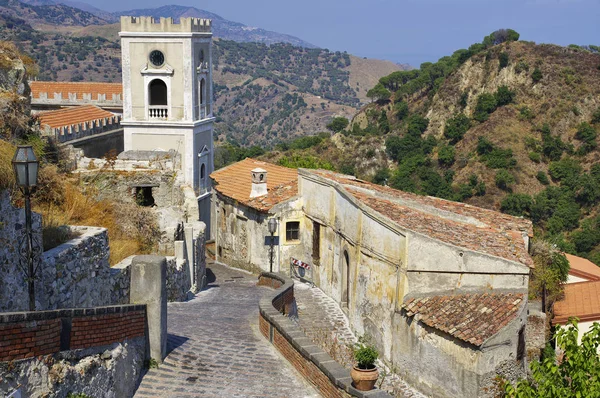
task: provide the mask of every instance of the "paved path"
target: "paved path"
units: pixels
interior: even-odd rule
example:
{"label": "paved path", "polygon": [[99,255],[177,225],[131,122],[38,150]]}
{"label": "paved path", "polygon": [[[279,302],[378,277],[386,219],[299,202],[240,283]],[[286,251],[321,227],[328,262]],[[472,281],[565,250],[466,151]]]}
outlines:
{"label": "paved path", "polygon": [[134,397],[257,397],[314,398],[319,396],[258,331],[258,299],[266,287],[256,287],[256,276],[210,263],[209,268],[214,274],[214,278],[209,277],[209,285],[192,300],[184,303],[170,303],[168,307],[168,356],[158,369],[151,369],[144,377]]}
{"label": "paved path", "polygon": [[[347,318],[337,303],[318,288],[312,288],[306,284],[296,281],[294,294],[298,305],[299,325],[310,339],[318,345],[340,364],[350,370],[354,362],[350,346],[358,342],[351,329]],[[396,398],[424,398],[427,397],[411,387],[398,376],[383,367],[383,363],[379,363],[380,375],[377,386],[387,391]]]}

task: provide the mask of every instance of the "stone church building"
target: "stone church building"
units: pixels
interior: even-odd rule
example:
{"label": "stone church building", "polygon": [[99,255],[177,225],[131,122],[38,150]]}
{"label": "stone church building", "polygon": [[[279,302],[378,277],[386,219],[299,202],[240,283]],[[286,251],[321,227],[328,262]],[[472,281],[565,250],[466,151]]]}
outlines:
{"label": "stone church building", "polygon": [[[398,369],[405,379],[426,393],[438,397],[459,397],[484,396],[493,390],[497,372],[505,366],[523,371],[525,367],[528,279],[533,262],[527,251],[533,228],[530,221],[489,210],[436,198],[420,196],[373,184],[353,177],[322,170],[292,170],[249,159],[213,173],[218,259],[241,266],[247,264],[254,269],[269,270],[269,252],[266,243],[268,219],[275,218],[278,222],[275,271],[290,273],[290,257],[310,266],[312,281],[339,304],[346,313],[355,332],[372,336],[383,359]],[[252,171],[258,167],[268,173],[262,196],[252,196]]]}

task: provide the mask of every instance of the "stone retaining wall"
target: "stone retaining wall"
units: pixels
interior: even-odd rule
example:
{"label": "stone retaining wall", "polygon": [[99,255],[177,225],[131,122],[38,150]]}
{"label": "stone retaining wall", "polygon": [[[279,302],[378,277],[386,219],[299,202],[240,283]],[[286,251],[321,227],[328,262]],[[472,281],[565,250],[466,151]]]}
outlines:
{"label": "stone retaining wall", "polygon": [[293,280],[281,274],[269,273],[262,273],[259,277],[258,285],[274,287],[274,290],[263,296],[259,302],[259,330],[303,376],[308,381],[315,386],[324,397],[331,398],[357,397],[362,398],[392,398],[389,394],[384,391],[376,389],[366,392],[357,391],[353,386],[350,372],[335,361],[325,352],[308,338],[299,326],[283,314],[294,299]]}
{"label": "stone retaining wall", "polygon": [[124,305],[120,306],[101,307],[86,309],[76,309],[45,311],[6,313],[0,314],[0,361],[11,361],[56,353],[60,351],[108,345],[114,343],[145,336],[146,305]]}

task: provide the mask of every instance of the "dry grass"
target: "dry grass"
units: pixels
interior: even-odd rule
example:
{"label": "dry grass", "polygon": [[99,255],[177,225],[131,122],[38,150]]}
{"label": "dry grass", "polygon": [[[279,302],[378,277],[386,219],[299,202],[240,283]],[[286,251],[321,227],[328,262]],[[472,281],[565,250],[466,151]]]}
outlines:
{"label": "dry grass", "polygon": [[[53,166],[47,166],[46,184],[41,185],[33,208],[42,214],[45,226],[52,232],[57,226],[68,225],[97,226],[107,228],[109,237],[110,249],[110,264],[114,265],[124,258],[134,254],[140,254],[149,253],[155,250],[160,234],[153,213],[148,209],[140,208],[134,205],[126,205],[106,200],[96,200],[94,192],[87,190],[75,179],[64,180],[64,175],[58,174]],[[55,196],[56,190],[48,188],[53,186],[63,191],[60,196]],[[52,196],[45,196],[49,192]]]}
{"label": "dry grass", "polygon": [[11,163],[12,158],[14,154],[16,147],[8,142],[0,139],[0,190],[3,189],[12,188],[14,185],[14,175]]}

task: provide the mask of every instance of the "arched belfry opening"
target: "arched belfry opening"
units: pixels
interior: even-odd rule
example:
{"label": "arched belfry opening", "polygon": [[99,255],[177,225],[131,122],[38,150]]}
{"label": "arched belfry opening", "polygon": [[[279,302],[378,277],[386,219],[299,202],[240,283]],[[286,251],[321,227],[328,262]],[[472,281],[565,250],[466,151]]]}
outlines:
{"label": "arched belfry opening", "polygon": [[150,82],[149,87],[149,105],[153,106],[160,105],[164,105],[164,106],[168,105],[167,98],[167,87],[165,82],[159,79],[155,79]]}

